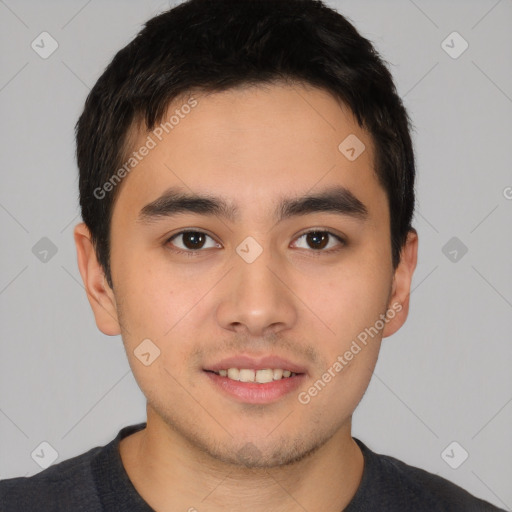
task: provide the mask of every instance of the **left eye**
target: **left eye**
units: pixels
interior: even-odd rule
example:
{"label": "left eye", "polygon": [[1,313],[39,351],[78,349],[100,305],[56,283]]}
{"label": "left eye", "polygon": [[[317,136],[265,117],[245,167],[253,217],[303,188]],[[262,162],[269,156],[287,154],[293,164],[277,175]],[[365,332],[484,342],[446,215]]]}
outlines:
{"label": "left eye", "polygon": [[344,240],[340,237],[328,231],[312,230],[301,235],[297,240],[304,238],[309,247],[302,247],[307,249],[312,248],[316,251],[329,252],[326,248],[330,250],[333,246],[328,243],[335,241],[342,245],[344,244]]}

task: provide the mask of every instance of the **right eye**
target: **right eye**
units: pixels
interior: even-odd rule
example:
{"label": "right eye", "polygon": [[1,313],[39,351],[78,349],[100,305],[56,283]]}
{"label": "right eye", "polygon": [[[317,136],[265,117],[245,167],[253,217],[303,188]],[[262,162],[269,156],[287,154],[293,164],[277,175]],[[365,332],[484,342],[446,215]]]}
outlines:
{"label": "right eye", "polygon": [[[193,256],[202,249],[207,248],[213,248],[218,245],[211,236],[201,231],[193,230],[186,230],[173,235],[166,241],[166,245],[170,244],[172,246],[179,247],[176,249],[171,247],[171,250],[176,253],[183,254],[187,254],[187,256]],[[205,247],[205,242],[208,237],[214,243],[208,247]],[[181,246],[176,244],[173,240],[180,239],[181,236]]]}

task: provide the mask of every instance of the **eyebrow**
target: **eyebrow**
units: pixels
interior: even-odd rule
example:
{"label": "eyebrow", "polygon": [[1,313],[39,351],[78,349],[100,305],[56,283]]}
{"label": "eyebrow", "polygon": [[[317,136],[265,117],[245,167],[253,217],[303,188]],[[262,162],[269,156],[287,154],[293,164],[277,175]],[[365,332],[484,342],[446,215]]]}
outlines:
{"label": "eyebrow", "polygon": [[[203,195],[191,194],[175,187],[171,187],[155,200],[144,206],[139,212],[138,220],[145,223],[150,223],[163,218],[167,218],[184,213],[191,213],[200,215],[221,217],[235,223],[239,217],[238,207],[222,198],[207,194]],[[350,190],[342,186],[333,186],[317,193],[296,197],[282,198],[278,201],[273,217],[278,222],[292,217],[316,213],[333,213],[354,218],[360,220],[366,220],[368,216],[368,209]]]}

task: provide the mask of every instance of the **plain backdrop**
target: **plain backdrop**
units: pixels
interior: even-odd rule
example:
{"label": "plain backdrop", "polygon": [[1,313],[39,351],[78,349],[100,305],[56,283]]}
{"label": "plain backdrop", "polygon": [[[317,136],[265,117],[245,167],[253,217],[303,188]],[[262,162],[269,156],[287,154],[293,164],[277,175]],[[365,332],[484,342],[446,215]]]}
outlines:
{"label": "plain backdrop", "polygon": [[[416,226],[420,240],[419,261],[414,280],[409,320],[395,336],[385,339],[372,383],[354,417],[354,434],[377,452],[386,453],[454,481],[478,496],[510,511],[512,506],[512,320],[512,30],[512,1],[333,0],[329,4],[347,16],[387,61],[415,126],[413,134],[418,169]],[[0,0],[0,84],[1,162],[0,221],[2,229],[0,292],[1,321],[0,384],[0,478],[35,474],[42,470],[32,455],[46,441],[58,453],[55,463],[110,441],[123,426],[145,420],[145,401],[132,376],[120,337],[107,337],[97,330],[78,272],[72,231],[79,218],[73,129],[88,92],[117,50],[129,42],[147,19],[170,6],[160,1],[54,1]],[[47,32],[59,47],[44,59],[30,44],[45,37],[47,52],[55,43],[41,32]]]}

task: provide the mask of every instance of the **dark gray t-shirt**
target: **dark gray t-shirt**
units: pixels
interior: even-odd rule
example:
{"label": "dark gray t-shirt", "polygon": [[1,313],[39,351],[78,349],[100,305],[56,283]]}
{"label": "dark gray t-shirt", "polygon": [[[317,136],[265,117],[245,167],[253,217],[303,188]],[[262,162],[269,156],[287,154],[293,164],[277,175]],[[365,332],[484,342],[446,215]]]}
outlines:
{"label": "dark gray t-shirt", "polygon": [[[0,512],[155,512],[142,498],[131,483],[122,463],[119,451],[120,439],[146,427],[145,422],[120,429],[116,438],[106,445],[94,448],[85,453],[52,466],[31,477],[12,478],[0,481]],[[356,438],[364,456],[364,468],[362,481],[354,497],[344,512],[406,512],[489,512],[502,510],[474,497],[461,488],[442,478],[406,464],[392,457],[375,453]],[[198,503],[197,510],[202,508]]]}

